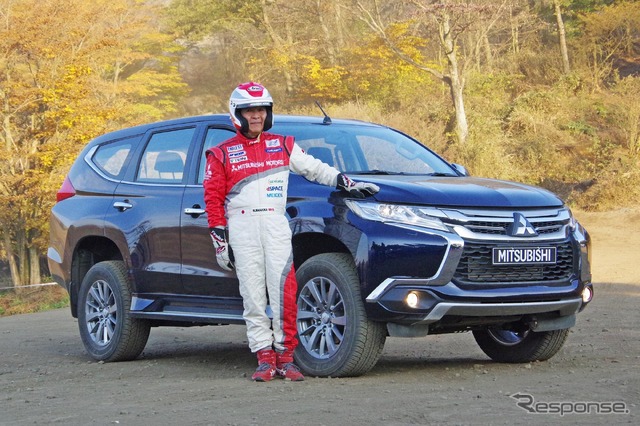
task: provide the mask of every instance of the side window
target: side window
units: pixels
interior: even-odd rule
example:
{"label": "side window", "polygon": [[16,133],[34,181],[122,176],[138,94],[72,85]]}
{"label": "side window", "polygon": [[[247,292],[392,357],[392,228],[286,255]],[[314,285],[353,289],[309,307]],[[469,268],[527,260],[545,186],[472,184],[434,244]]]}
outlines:
{"label": "side window", "polygon": [[124,172],[129,155],[132,151],[132,147],[140,137],[135,137],[121,140],[114,142],[103,144],[97,149],[92,158],[93,163],[104,173],[112,178],[121,179]]}
{"label": "side window", "polygon": [[136,181],[140,182],[161,183],[181,183],[183,179],[187,153],[196,129],[194,128],[175,130],[153,134],[149,141],[140,161]]}
{"label": "side window", "polygon": [[309,137],[303,134],[301,138],[296,138],[296,142],[306,153],[323,162],[341,171],[352,170],[358,170],[351,165],[353,156],[351,152],[351,148],[346,138],[333,132],[321,135],[325,137],[318,138],[313,135],[309,135],[315,137]]}
{"label": "side window", "polygon": [[202,184],[204,178],[204,174],[206,163],[206,159],[205,154],[208,149],[221,143],[234,136],[236,134],[231,131],[226,129],[214,128],[209,128],[207,132],[204,145],[203,150],[200,156],[200,161],[198,175],[198,183]]}

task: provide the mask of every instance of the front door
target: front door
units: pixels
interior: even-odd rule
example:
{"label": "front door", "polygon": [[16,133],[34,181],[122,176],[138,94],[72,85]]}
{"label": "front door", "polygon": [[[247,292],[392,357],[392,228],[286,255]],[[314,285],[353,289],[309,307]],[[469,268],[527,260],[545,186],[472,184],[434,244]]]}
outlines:
{"label": "front door", "polygon": [[212,127],[207,130],[204,143],[199,155],[198,170],[196,182],[186,187],[183,199],[181,219],[182,275],[186,294],[193,295],[202,295],[227,298],[228,297],[240,299],[238,283],[235,273],[223,270],[217,264],[211,238],[209,234],[207,216],[205,211],[204,194],[202,184],[205,167],[205,151],[209,148],[234,136],[234,132],[227,128],[220,128]]}

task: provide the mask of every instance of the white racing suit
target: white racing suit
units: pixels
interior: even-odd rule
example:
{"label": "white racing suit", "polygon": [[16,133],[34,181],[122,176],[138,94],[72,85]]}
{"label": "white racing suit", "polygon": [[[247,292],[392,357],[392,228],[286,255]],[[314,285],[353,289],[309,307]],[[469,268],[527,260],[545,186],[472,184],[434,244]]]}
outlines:
{"label": "white racing suit", "polygon": [[[297,286],[293,264],[291,232],[285,212],[289,174],[290,170],[318,183],[335,187],[339,171],[307,154],[295,143],[293,138],[263,132],[257,139],[248,139],[239,133],[234,137],[207,151],[207,166],[204,180],[205,198],[209,227],[228,226],[229,242],[235,257],[235,267],[240,286],[249,345],[252,352],[273,348],[279,352],[292,353],[297,345],[296,330],[297,307],[296,302]],[[268,302],[274,316],[271,322],[266,312]]]}

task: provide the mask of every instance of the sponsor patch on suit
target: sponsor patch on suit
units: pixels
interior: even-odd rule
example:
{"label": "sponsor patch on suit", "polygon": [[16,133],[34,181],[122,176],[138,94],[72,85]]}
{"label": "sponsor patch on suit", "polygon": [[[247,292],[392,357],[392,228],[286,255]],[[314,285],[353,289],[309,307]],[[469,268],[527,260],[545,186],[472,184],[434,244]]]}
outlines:
{"label": "sponsor patch on suit", "polygon": [[240,163],[238,162],[248,161],[248,157],[246,156],[240,156],[242,157],[230,158],[229,160],[231,164]]}
{"label": "sponsor patch on suit", "polygon": [[243,150],[243,145],[241,144],[237,144],[239,145],[230,146],[226,148],[227,152],[231,153]]}

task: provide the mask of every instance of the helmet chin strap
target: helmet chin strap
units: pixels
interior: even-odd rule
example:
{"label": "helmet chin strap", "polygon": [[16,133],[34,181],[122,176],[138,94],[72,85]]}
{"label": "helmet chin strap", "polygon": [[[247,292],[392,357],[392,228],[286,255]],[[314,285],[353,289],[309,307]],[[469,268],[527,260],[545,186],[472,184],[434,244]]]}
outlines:
{"label": "helmet chin strap", "polygon": [[273,108],[274,107],[271,106],[267,107],[267,117],[264,124],[263,131],[267,131],[272,127],[273,123]]}

